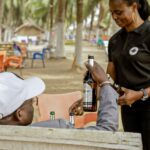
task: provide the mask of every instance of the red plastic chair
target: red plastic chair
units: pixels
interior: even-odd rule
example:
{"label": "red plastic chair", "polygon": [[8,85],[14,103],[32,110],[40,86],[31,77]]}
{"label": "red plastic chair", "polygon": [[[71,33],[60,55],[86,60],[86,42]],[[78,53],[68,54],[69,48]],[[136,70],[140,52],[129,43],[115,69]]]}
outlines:
{"label": "red plastic chair", "polygon": [[4,55],[0,54],[0,72],[3,72],[4,70]]}
{"label": "red plastic chair", "polygon": [[44,121],[49,120],[50,116],[50,111],[55,111],[55,118],[62,118],[68,120],[69,118],[69,109],[72,104],[78,100],[82,98],[82,93],[80,91],[76,91],[74,92],[62,94],[43,94],[39,96],[38,101],[39,116],[37,120],[40,121]]}
{"label": "red plastic chair", "polygon": [[19,68],[20,69],[20,73],[22,76],[22,62],[23,60],[21,56],[10,56],[6,58],[5,65],[6,71],[7,69],[12,67],[13,68]]}
{"label": "red plastic chair", "polygon": [[88,124],[92,122],[96,122],[97,118],[97,112],[87,112],[87,113],[81,116],[75,116],[75,126],[76,128],[80,128],[84,127]]}

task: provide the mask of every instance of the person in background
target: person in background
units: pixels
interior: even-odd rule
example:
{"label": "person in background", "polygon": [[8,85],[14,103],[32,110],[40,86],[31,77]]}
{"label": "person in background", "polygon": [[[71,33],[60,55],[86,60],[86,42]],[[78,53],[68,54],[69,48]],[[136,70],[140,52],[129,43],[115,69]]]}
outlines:
{"label": "person in background", "polygon": [[15,43],[17,42],[14,42],[13,45],[14,55],[17,56],[21,56],[22,54],[21,48]]}
{"label": "person in background", "polygon": [[103,48],[104,47],[104,43],[101,37],[102,36],[99,36],[97,42],[97,44],[99,48]]}
{"label": "person in background", "polygon": [[[2,72],[4,73],[0,73],[0,125],[23,125],[38,126],[42,127],[61,128],[72,128],[72,124],[71,126],[68,121],[62,119],[58,119],[40,122],[39,122],[32,124],[33,114],[33,110],[32,101],[40,94],[45,90],[45,85],[43,81],[39,78],[35,77],[29,78],[25,80],[19,77],[19,76],[9,72]],[[107,77],[103,69],[96,63],[95,62],[94,67],[92,67],[87,64],[86,65],[92,74],[94,78],[101,87],[100,94],[100,103],[98,111],[98,118],[96,122],[96,126],[90,126],[83,129],[95,130],[99,130],[116,131],[118,130],[118,108],[117,103],[118,95],[117,93],[112,87],[108,81]]]}
{"label": "person in background", "polygon": [[116,23],[121,29],[115,34],[111,38],[109,42],[108,53],[109,61],[107,71],[110,75],[116,84],[123,88],[122,89],[124,93],[123,95],[119,97],[118,104],[121,105],[122,120],[124,129],[124,131],[131,132],[137,132],[142,134],[142,137],[144,150],[150,150],[150,23],[148,20],[150,13],[150,8],[148,4],[147,0],[109,0],[109,4],[110,10],[112,17]]}

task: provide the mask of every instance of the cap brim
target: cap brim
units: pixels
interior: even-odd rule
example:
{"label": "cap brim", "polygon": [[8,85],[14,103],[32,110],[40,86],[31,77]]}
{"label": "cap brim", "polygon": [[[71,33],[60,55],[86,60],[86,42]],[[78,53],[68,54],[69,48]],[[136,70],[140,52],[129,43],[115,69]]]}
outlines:
{"label": "cap brim", "polygon": [[33,78],[29,78],[25,80],[24,81],[25,87],[26,95],[24,100],[27,100],[37,96],[41,94],[45,89],[45,84],[40,78],[36,77],[31,77]]}

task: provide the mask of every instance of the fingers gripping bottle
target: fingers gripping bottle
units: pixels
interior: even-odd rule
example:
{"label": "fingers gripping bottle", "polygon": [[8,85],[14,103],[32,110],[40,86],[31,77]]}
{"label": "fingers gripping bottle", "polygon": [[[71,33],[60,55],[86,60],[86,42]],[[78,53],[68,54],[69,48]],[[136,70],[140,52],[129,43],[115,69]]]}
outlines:
{"label": "fingers gripping bottle", "polygon": [[[97,85],[95,81],[94,81],[90,72],[88,71],[87,71],[84,77],[83,84],[83,107],[84,111],[90,112],[94,112],[97,111]],[[94,64],[94,56],[88,56],[88,62],[92,67]]]}

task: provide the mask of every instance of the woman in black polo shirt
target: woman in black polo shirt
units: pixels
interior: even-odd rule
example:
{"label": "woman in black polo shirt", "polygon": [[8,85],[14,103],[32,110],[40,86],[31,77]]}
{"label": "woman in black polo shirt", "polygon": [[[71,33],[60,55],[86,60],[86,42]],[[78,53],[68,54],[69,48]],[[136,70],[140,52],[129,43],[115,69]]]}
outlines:
{"label": "woman in black polo shirt", "polygon": [[108,51],[109,51],[109,62],[108,66],[107,71],[114,80],[116,84],[122,87],[126,87],[122,90],[124,91],[124,95],[120,96],[118,103],[121,107],[123,126],[125,131],[132,132],[138,132],[142,134],[143,143],[144,147],[144,150],[150,150],[150,22],[147,20],[150,13],[150,9],[147,0],[110,0],[109,3],[111,13],[113,18],[118,26],[120,26],[122,29],[119,31],[110,39]]}

